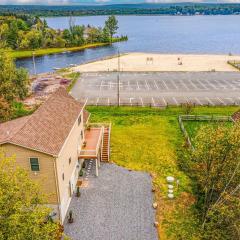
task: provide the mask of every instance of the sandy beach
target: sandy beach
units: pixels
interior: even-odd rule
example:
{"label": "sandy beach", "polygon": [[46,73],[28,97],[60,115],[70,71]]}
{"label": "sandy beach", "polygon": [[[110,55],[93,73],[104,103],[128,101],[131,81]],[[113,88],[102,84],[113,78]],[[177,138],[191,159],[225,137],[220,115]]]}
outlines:
{"label": "sandy beach", "polygon": [[[179,71],[188,72],[211,71],[224,71],[228,72],[233,71],[239,71],[227,63],[229,61],[240,61],[240,56],[218,55],[204,55],[164,54],[142,53],[128,53],[130,54],[125,54],[120,57],[120,71],[134,71],[138,72],[147,71]],[[72,68],[73,71],[86,72],[116,71],[117,71],[118,67],[118,60],[117,56],[112,58],[108,59],[85,64]]]}

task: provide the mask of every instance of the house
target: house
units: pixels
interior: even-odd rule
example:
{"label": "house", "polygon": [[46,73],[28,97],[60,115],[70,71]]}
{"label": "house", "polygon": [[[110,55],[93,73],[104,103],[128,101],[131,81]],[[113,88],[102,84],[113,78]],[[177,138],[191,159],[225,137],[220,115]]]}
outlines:
{"label": "house", "polygon": [[0,145],[4,150],[7,156],[16,155],[16,164],[26,169],[33,180],[40,182],[43,192],[49,195],[47,204],[52,207],[55,214],[59,219],[61,223],[63,223],[67,210],[76,187],[80,171],[82,164],[85,159],[95,159],[96,163],[96,175],[98,175],[98,167],[102,160],[109,161],[109,153],[110,129],[107,125],[96,124],[85,127],[89,117],[89,113],[84,109],[85,105],[80,103],[67,93],[65,89],[61,87],[46,100],[32,115],[23,117],[0,124]]}
{"label": "house", "polygon": [[240,110],[236,112],[232,115],[232,118],[235,123],[236,122],[240,121]]}

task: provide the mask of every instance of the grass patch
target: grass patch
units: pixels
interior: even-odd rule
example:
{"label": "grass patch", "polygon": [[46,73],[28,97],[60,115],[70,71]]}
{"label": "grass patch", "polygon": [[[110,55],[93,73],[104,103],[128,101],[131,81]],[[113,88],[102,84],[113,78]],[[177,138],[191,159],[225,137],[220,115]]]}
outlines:
{"label": "grass patch", "polygon": [[[164,110],[150,108],[116,107],[88,107],[88,110],[92,113],[91,118],[91,122],[112,122],[111,154],[111,160],[121,166],[131,169],[149,172],[153,177],[153,183],[156,189],[155,199],[159,205],[156,218],[160,223],[159,234],[162,239],[201,239],[198,235],[198,221],[195,213],[194,204],[195,200],[192,189],[193,184],[190,178],[178,167],[178,152],[183,150],[183,145],[184,141],[177,120],[178,115],[183,114],[183,110],[178,107],[170,107]],[[238,109],[237,107],[198,107],[193,109],[193,114],[226,115],[230,115]],[[165,179],[167,175],[172,175],[180,180],[180,186],[176,192],[176,198],[173,200],[167,200],[167,185]]]}
{"label": "grass patch", "polygon": [[25,116],[29,115],[33,113],[35,109],[31,109],[31,110],[26,108],[23,103],[19,102],[14,102],[13,105],[13,112],[11,118],[11,119],[15,119],[16,118]]}
{"label": "grass patch", "polygon": [[15,58],[28,58],[33,56],[33,51],[35,54],[35,56],[40,56],[53,54],[60,53],[68,51],[79,51],[90,48],[94,48],[104,46],[109,45],[109,43],[96,43],[92,44],[87,44],[83,46],[66,48],[51,48],[32,50],[18,50],[12,51],[14,50],[8,51],[14,59]]}
{"label": "grass patch", "polygon": [[[65,48],[50,48],[31,50],[11,50],[7,51],[11,54],[12,57],[16,59],[19,58],[28,58],[33,56],[33,51],[35,54],[35,56],[39,56],[55,54],[64,52],[69,51],[71,52],[84,50],[90,48],[94,48],[111,45],[111,43],[92,43],[90,44],[86,44],[82,46]],[[127,37],[121,37],[117,38],[113,38],[112,43],[114,43],[128,40]]]}
{"label": "grass patch", "polygon": [[209,121],[184,121],[184,125],[186,130],[188,133],[191,140],[194,140],[200,128],[204,126],[212,126],[212,127],[216,126],[220,124],[224,126],[230,127],[233,126],[233,122],[227,121],[227,122]]}
{"label": "grass patch", "polygon": [[67,88],[67,91],[70,92],[78,79],[79,79],[80,75],[80,73],[78,72],[71,72],[73,73],[66,74],[63,76],[69,78],[71,81]]}

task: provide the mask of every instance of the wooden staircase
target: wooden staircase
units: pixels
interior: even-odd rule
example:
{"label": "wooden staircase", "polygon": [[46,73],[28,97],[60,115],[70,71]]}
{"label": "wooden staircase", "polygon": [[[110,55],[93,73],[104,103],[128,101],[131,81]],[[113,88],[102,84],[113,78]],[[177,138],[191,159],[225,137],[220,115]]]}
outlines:
{"label": "wooden staircase", "polygon": [[101,157],[102,161],[109,162],[110,160],[110,139],[111,129],[111,125],[107,126],[104,126],[103,134],[102,147],[102,155]]}

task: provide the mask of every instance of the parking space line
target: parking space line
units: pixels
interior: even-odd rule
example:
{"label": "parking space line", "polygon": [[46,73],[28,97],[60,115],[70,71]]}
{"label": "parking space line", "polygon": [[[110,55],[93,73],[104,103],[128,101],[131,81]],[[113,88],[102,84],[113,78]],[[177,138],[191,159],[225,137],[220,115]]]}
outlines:
{"label": "parking space line", "polygon": [[129,102],[132,107],[132,99],[134,98],[129,98]]}
{"label": "parking space line", "polygon": [[164,97],[162,97],[163,101],[165,105],[166,107],[167,105],[167,103]]}
{"label": "parking space line", "polygon": [[160,89],[159,88],[154,78],[154,83],[156,87],[156,89]]}
{"label": "parking space line", "polygon": [[187,85],[186,85],[182,79],[180,79],[180,83],[188,90],[190,90]]}
{"label": "parking space line", "polygon": [[96,102],[96,106],[97,104],[98,106],[99,98],[97,98]]}
{"label": "parking space line", "polygon": [[211,105],[215,106],[215,105],[207,96],[206,99]]}
{"label": "parking space line", "polygon": [[212,80],[222,88],[226,89],[226,85],[225,87],[221,82],[214,79]]}
{"label": "parking space line", "polygon": [[101,80],[100,88],[100,92],[102,90],[103,80]]}
{"label": "parking space line", "polygon": [[231,98],[224,98],[230,101],[234,104],[235,103],[233,99]]}
{"label": "parking space line", "polygon": [[236,87],[232,85],[232,84],[225,80],[222,81],[233,90],[237,89],[236,88]]}
{"label": "parking space line", "polygon": [[160,80],[164,83],[163,84],[168,91],[169,89],[167,85],[164,80]]}
{"label": "parking space line", "polygon": [[153,96],[152,98],[153,106],[156,106]]}
{"label": "parking space line", "polygon": [[175,82],[171,79],[170,80],[171,82],[175,88],[175,89],[179,89],[178,88]]}
{"label": "parking space line", "polygon": [[217,99],[224,105],[226,105],[224,101],[222,101],[222,100],[219,96]]}
{"label": "parking space line", "polygon": [[140,87],[138,81],[139,80],[136,80],[137,84],[137,88],[139,91]]}
{"label": "parking space line", "polygon": [[200,85],[206,90],[209,89],[197,79],[196,80],[199,84]]}
{"label": "parking space line", "polygon": [[177,106],[179,106],[179,104],[175,97],[172,97]]}
{"label": "parking space line", "polygon": [[196,89],[198,89],[198,87],[194,84],[196,83],[192,83],[194,82],[190,79],[188,79],[188,80],[192,86]]}
{"label": "parking space line", "polygon": [[148,90],[150,89],[150,88],[146,80],[144,80],[145,82],[145,84]]}
{"label": "parking space line", "polygon": [[203,105],[200,100],[196,97],[195,99],[197,103],[198,102],[201,107]]}
{"label": "parking space line", "polygon": [[210,86],[211,86],[216,90],[218,90],[218,88],[207,79],[206,80]]}

